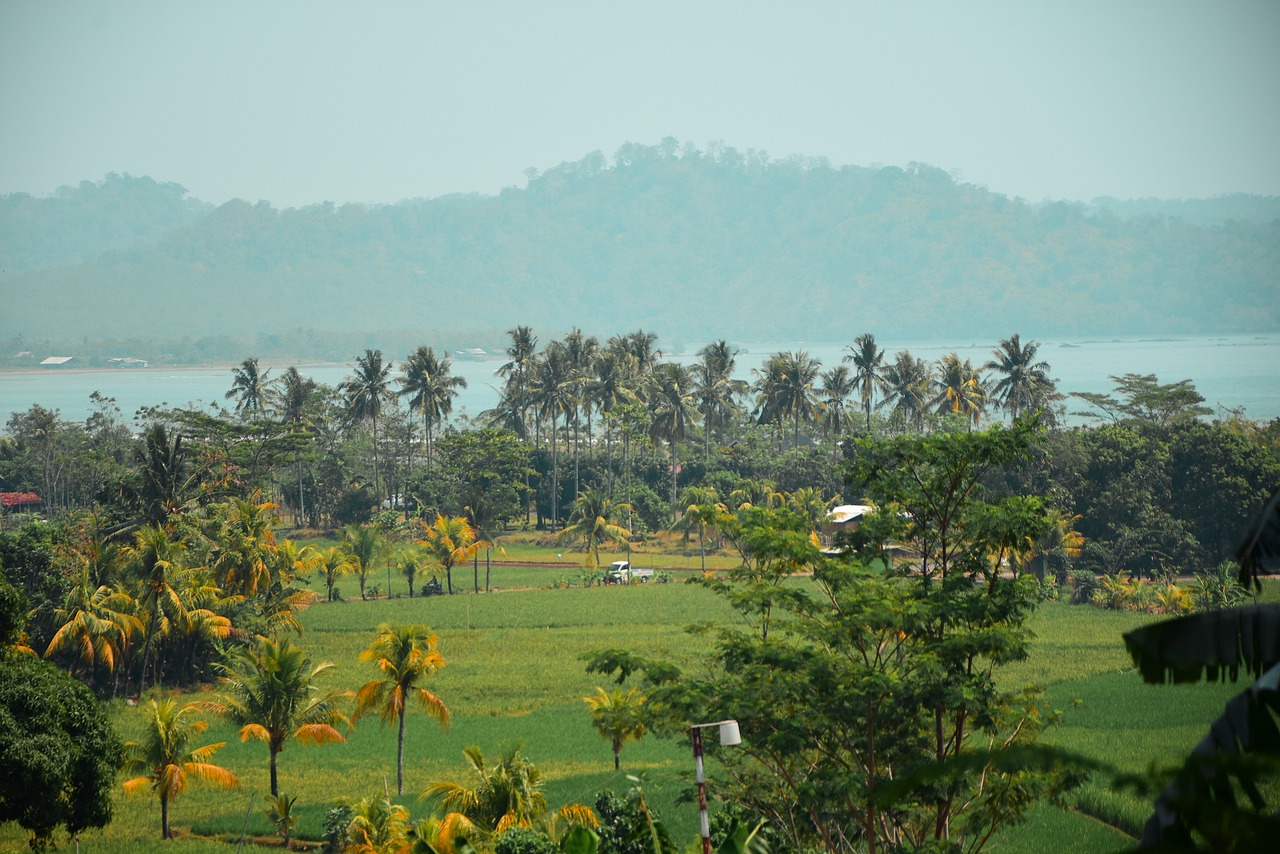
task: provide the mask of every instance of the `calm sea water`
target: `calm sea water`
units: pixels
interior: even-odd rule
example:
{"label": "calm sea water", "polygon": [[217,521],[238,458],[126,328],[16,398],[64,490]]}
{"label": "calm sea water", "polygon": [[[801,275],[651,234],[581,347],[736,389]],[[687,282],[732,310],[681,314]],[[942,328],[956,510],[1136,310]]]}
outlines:
{"label": "calm sea water", "polygon": [[[1244,408],[1247,417],[1263,420],[1280,418],[1280,333],[1156,339],[1042,340],[1038,356],[1049,363],[1062,392],[1113,390],[1107,376],[1126,373],[1155,374],[1164,384],[1190,378],[1211,407]],[[25,411],[35,404],[58,410],[65,420],[82,420],[91,412],[90,395],[95,391],[113,398],[127,418],[143,406],[222,405],[233,380],[230,367],[199,369],[127,369],[96,371],[53,369],[32,373],[0,373],[0,417],[6,422],[12,413]],[[475,416],[496,404],[501,379],[494,375],[503,360],[465,361],[454,359],[453,370],[469,382],[455,403],[455,413]],[[845,343],[774,342],[746,345],[738,358],[739,374],[746,380],[771,352],[803,349],[828,368],[840,363]],[[898,341],[887,339],[878,342],[891,354],[903,348],[928,361],[952,352],[979,365],[989,359],[995,342],[950,340]],[[336,385],[351,373],[351,364],[302,366],[299,371],[321,383]],[[674,359],[692,362],[698,346],[691,345]],[[271,377],[279,376],[288,365],[271,366]]]}

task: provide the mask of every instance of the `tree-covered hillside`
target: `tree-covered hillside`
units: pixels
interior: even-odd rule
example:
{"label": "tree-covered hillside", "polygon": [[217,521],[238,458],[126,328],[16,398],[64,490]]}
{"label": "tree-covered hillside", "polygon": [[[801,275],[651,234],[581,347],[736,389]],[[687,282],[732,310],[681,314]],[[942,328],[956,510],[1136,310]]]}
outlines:
{"label": "tree-covered hillside", "polygon": [[[200,206],[153,182],[109,180],[98,189],[136,186],[136,208],[120,203],[135,242],[87,235],[82,249],[31,250],[0,276],[0,335],[67,341],[281,333],[299,329],[387,333],[399,330],[447,330],[454,335],[506,329],[518,322],[549,330],[583,326],[610,331],[659,326],[679,341],[725,336],[742,340],[838,340],[867,327],[926,337],[943,329],[992,337],[1015,327],[1062,335],[1272,329],[1279,327],[1280,220],[1265,217],[1278,207],[1273,199],[1229,197],[1214,204],[1170,203],[1169,213],[1115,202],[1031,204],[957,182],[945,171],[922,165],[899,168],[834,167],[822,160],[777,160],[719,145],[702,151],[669,140],[657,146],[626,145],[610,159],[598,153],[547,171],[496,196],[458,195],[382,206],[322,205],[286,210],[236,200],[195,218]],[[5,198],[4,243],[36,247],[55,229],[47,222],[13,216],[13,196]],[[172,224],[159,240],[146,223]],[[1207,225],[1216,210],[1233,218]]]}

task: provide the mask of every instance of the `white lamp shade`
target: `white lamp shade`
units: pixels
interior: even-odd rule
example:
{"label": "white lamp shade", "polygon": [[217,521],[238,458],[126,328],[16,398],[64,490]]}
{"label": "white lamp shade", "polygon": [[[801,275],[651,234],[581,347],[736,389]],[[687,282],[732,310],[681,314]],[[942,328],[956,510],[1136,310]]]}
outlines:
{"label": "white lamp shade", "polygon": [[735,746],[741,744],[741,739],[738,722],[734,720],[723,721],[719,726],[719,737],[721,746]]}

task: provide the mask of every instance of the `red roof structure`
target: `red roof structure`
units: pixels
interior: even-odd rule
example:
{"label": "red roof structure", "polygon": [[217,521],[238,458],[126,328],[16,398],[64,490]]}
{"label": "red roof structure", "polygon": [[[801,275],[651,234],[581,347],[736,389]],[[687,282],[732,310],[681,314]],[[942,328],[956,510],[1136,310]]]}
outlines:
{"label": "red roof structure", "polygon": [[42,504],[43,503],[38,494],[31,492],[4,492],[0,494],[0,506],[6,509],[25,506]]}

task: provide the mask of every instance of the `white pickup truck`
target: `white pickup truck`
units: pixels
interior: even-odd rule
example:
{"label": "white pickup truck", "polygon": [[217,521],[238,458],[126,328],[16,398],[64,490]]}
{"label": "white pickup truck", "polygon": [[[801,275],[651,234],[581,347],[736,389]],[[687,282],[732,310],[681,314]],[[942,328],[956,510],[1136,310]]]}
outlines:
{"label": "white pickup truck", "polygon": [[614,583],[621,584],[636,581],[644,584],[654,577],[654,569],[634,568],[628,561],[620,560],[612,563],[607,569],[605,575],[605,583]]}

